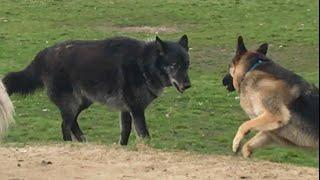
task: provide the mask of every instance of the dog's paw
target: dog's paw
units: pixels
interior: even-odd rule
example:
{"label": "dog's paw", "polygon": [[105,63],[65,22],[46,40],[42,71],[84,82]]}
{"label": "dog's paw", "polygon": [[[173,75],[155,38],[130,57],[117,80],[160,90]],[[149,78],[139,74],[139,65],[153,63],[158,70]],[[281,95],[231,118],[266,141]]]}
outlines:
{"label": "dog's paw", "polygon": [[245,158],[249,158],[251,156],[252,152],[249,146],[248,145],[244,145],[242,149],[242,156]]}
{"label": "dog's paw", "polygon": [[236,136],[233,141],[232,149],[234,153],[237,153],[239,149],[240,143],[242,138],[238,136]]}
{"label": "dog's paw", "polygon": [[80,142],[87,143],[88,142],[86,136],[85,135],[81,135],[79,141]]}

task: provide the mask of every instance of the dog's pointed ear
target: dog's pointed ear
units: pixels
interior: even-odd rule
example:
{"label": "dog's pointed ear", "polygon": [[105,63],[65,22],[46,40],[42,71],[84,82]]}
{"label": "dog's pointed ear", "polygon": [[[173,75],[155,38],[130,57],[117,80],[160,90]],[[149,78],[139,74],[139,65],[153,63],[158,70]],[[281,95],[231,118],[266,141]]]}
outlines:
{"label": "dog's pointed ear", "polygon": [[156,44],[157,50],[160,55],[162,55],[166,53],[167,49],[167,44],[161,40],[157,35],[156,37],[156,42],[155,40]]}
{"label": "dog's pointed ear", "polygon": [[187,51],[189,50],[188,42],[188,38],[187,35],[183,35],[180,39],[178,43]]}
{"label": "dog's pointed ear", "polygon": [[265,55],[267,54],[268,49],[268,45],[269,44],[265,43],[261,45],[260,46],[256,51]]}
{"label": "dog's pointed ear", "polygon": [[236,54],[239,55],[243,54],[243,53],[247,52],[247,50],[244,44],[244,42],[242,36],[239,36],[238,39],[237,49]]}

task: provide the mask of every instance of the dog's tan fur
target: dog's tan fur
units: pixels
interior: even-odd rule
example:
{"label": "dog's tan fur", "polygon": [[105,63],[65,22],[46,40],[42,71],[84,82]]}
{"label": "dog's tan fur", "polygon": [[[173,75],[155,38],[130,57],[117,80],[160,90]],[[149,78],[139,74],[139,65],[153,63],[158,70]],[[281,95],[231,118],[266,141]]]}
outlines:
{"label": "dog's tan fur", "polygon": [[243,109],[251,119],[242,124],[239,128],[234,138],[232,147],[234,152],[238,151],[241,141],[247,133],[254,129],[259,132],[243,146],[242,153],[244,157],[249,157],[254,149],[273,143],[285,145],[293,145],[308,148],[317,148],[319,145],[319,138],[314,138],[314,136],[307,133],[302,132],[299,126],[300,120],[293,116],[291,111],[288,107],[305,91],[304,87],[297,84],[290,83],[283,79],[279,78],[278,74],[274,74],[258,70],[250,70],[252,63],[251,58],[256,57],[266,58],[265,56],[268,46],[265,44],[261,46],[257,51],[251,52],[246,50],[242,38],[239,36],[237,53],[230,66],[229,72],[233,79],[233,86],[240,96],[240,104]]}
{"label": "dog's tan fur", "polygon": [[10,99],[2,82],[0,80],[0,137],[5,133],[9,126],[9,124],[14,122],[13,116],[14,110],[13,104],[12,103]]}

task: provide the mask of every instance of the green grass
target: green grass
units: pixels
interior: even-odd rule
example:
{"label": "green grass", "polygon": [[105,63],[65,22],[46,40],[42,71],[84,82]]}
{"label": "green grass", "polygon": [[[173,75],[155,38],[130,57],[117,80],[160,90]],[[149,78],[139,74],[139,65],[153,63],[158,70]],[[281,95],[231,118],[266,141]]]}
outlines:
{"label": "green grass", "polygon": [[[291,0],[283,1],[273,0],[267,1],[255,0],[187,1],[161,1],[151,0],[145,1],[121,0],[117,1],[95,0],[90,1],[78,0],[73,1],[59,0],[11,0],[0,0],[0,74],[21,69],[28,65],[38,51],[57,42],[70,39],[99,39],[119,35],[129,36],[141,39],[155,38],[155,34],[146,32],[126,32],[121,28],[131,26],[154,26],[175,27],[179,32],[163,32],[158,35],[164,39],[177,39],[183,34],[188,34],[191,48],[190,54],[192,62],[190,76],[194,86],[183,95],[178,94],[173,88],[169,89],[148,108],[147,115],[149,129],[152,135],[151,145],[156,148],[168,150],[183,150],[204,153],[231,155],[231,143],[237,128],[243,121],[248,119],[241,109],[235,93],[229,94],[221,85],[221,79],[227,70],[227,66],[233,55],[237,35],[243,35],[248,47],[254,48],[264,41],[270,43],[269,56],[284,66],[300,74],[311,82],[319,84],[318,39],[318,14],[319,6],[316,1],[308,0]],[[50,103],[45,93],[39,90],[35,95],[24,98],[20,96],[11,96],[16,108],[16,124],[5,139],[5,143],[16,143],[20,144],[61,142],[60,123],[60,116],[56,107]],[[119,131],[118,113],[98,104],[93,106],[81,115],[80,124],[90,142],[112,144],[118,141]],[[259,159],[317,167],[315,152],[275,147],[257,150],[254,157]],[[134,136],[131,136],[130,146],[135,145]]]}

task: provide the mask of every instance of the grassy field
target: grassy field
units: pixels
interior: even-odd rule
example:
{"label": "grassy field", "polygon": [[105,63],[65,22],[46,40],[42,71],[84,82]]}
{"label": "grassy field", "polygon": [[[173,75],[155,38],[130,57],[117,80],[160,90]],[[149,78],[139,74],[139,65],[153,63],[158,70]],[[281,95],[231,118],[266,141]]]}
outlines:
{"label": "grassy field", "polygon": [[[231,148],[232,140],[238,126],[247,118],[241,109],[235,93],[228,93],[221,84],[221,80],[234,53],[236,38],[240,34],[244,36],[248,47],[254,48],[264,41],[270,43],[269,56],[282,65],[300,74],[312,83],[319,84],[318,17],[319,4],[312,0],[287,0],[283,1],[273,0],[230,0],[212,1],[206,0],[198,1],[194,0],[186,1],[181,0],[171,1],[96,0],[89,1],[81,0],[70,1],[62,0],[0,0],[0,72],[1,76],[10,71],[17,71],[28,65],[38,51],[57,42],[72,39],[101,39],[113,36],[129,36],[145,40],[154,38],[157,33],[161,38],[174,40],[185,34],[189,35],[190,43],[191,69],[190,76],[194,86],[183,95],[178,94],[173,88],[168,89],[147,110],[148,123],[152,138],[150,143],[152,147],[168,150],[183,150],[203,153],[232,155]],[[50,102],[43,91],[39,91],[31,97],[11,96],[16,108],[16,125],[11,128],[4,142],[23,144],[61,142],[60,124],[61,120],[57,108]],[[118,113],[98,104],[81,114],[80,123],[90,142],[112,144],[118,141],[119,131]],[[316,166],[315,152],[275,147],[259,150],[254,154],[255,158],[301,165]],[[134,136],[131,136],[130,147],[135,146]]]}

